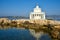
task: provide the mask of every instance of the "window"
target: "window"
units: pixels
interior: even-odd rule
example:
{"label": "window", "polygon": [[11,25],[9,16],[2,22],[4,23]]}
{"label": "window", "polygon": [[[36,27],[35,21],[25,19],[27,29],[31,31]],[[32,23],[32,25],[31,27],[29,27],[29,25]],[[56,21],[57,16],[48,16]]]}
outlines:
{"label": "window", "polygon": [[36,17],[36,14],[35,15]]}
{"label": "window", "polygon": [[40,14],[39,15],[40,17]]}
{"label": "window", "polygon": [[36,15],[39,16],[39,14]]}
{"label": "window", "polygon": [[34,17],[34,14],[33,15]]}

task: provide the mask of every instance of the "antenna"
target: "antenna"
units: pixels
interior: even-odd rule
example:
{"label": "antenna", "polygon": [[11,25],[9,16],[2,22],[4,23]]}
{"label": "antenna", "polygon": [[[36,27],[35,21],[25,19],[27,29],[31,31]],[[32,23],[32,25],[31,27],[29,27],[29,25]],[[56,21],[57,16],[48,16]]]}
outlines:
{"label": "antenna", "polygon": [[36,4],[36,8],[39,8],[38,3]]}
{"label": "antenna", "polygon": [[38,6],[38,3],[35,4]]}

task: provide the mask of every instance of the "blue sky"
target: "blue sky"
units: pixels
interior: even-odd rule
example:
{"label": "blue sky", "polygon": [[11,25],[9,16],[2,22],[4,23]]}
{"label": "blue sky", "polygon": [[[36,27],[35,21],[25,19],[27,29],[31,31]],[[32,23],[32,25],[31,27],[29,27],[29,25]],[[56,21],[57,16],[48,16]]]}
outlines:
{"label": "blue sky", "polygon": [[37,3],[38,3],[38,4],[42,10],[42,11],[46,11],[46,15],[60,15],[60,0],[0,0],[0,16],[29,16],[30,12],[33,11],[33,10],[35,7]]}

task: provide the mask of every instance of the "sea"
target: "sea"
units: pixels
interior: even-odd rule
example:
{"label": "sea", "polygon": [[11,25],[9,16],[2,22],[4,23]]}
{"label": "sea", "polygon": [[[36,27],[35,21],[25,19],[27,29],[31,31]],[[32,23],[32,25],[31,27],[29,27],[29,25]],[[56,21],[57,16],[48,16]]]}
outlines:
{"label": "sea", "polygon": [[[29,19],[29,17],[21,16],[0,16],[0,18],[7,18],[11,20],[16,19]],[[60,21],[60,15],[46,15],[45,17],[47,18],[45,19],[52,20]]]}
{"label": "sea", "polygon": [[[0,32],[0,40],[37,40],[35,36],[33,35],[32,34],[28,29],[22,29],[10,28],[11,29],[8,29],[4,30],[6,29],[1,29]],[[23,18],[27,19],[30,17],[28,17],[16,16],[0,16],[0,18],[7,18],[11,20],[16,19],[25,19]],[[47,16],[45,17],[49,20],[53,20],[60,21],[60,15],[49,15],[51,16]],[[42,35],[40,34],[41,35],[38,40],[51,40],[50,36],[47,34]]]}

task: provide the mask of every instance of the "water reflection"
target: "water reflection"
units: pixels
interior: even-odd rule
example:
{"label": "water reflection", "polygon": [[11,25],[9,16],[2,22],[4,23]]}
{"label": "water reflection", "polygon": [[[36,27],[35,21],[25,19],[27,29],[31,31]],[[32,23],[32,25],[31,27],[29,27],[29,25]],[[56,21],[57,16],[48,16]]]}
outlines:
{"label": "water reflection", "polygon": [[35,40],[35,39],[31,34],[30,36],[29,30],[25,29],[25,30],[13,28],[13,29],[4,30],[0,30],[0,40]]}
{"label": "water reflection", "polygon": [[47,34],[42,35],[39,39],[42,40],[51,40],[50,36]]}
{"label": "water reflection", "polygon": [[37,40],[51,40],[51,39],[48,34],[45,34],[45,33],[41,31],[36,33],[35,30],[31,29],[29,29],[29,30],[32,36],[33,35],[36,39]]}
{"label": "water reflection", "polygon": [[[2,30],[0,30],[0,40],[50,40],[50,37],[48,35],[46,35],[41,31],[36,33],[34,30],[30,29],[29,30],[28,29],[18,29],[14,27],[14,28],[10,28],[10,26],[2,26]],[[3,28],[5,28],[3,29]],[[1,27],[1,26],[0,26]],[[9,28],[9,29],[8,29]],[[5,29],[5,30],[4,29]],[[6,30],[7,29],[7,30]],[[36,38],[36,39],[35,39]]]}
{"label": "water reflection", "polygon": [[41,32],[37,32],[37,34],[34,30],[30,29],[29,28],[30,33],[37,39],[35,40],[39,40],[39,38],[45,33]]}

